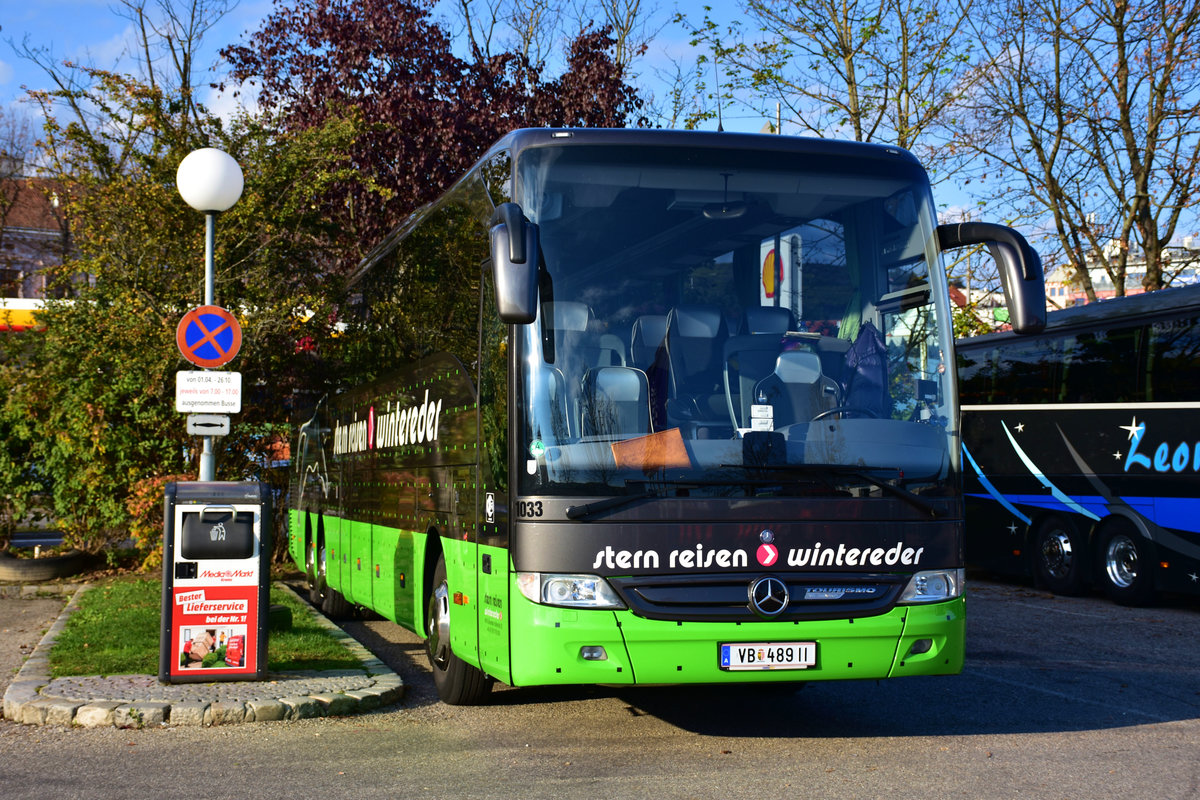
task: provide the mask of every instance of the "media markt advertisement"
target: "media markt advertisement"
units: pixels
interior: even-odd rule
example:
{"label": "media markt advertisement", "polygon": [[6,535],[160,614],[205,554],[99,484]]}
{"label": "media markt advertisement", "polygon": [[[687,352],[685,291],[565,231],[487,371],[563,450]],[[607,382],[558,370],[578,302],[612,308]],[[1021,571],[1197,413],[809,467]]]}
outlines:
{"label": "media markt advertisement", "polygon": [[258,483],[210,482],[184,482],[168,485],[165,495],[165,519],[162,614],[159,681],[170,683],[265,679],[267,666],[268,589],[270,542],[264,540],[269,534],[272,507],[269,487]]}
{"label": "media markt advertisement", "polygon": [[174,588],[174,602],[178,609],[173,622],[179,671],[199,670],[209,674],[253,672],[252,666],[257,660],[254,637],[247,634],[257,629],[257,586],[231,586],[193,589]]}

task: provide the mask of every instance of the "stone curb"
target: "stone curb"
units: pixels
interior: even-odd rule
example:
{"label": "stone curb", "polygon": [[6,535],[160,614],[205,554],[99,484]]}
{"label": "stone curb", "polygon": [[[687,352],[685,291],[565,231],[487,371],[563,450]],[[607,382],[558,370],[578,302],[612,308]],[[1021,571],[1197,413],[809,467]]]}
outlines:
{"label": "stone curb", "polygon": [[[351,636],[299,597],[289,586],[278,582],[274,585],[293,596],[312,611],[316,622],[336,638],[358,659],[365,677],[356,671],[272,673],[269,681],[224,682],[219,684],[190,684],[187,688],[191,695],[209,695],[162,701],[155,676],[112,676],[114,685],[125,679],[126,686],[94,687],[85,697],[52,695],[48,653],[90,584],[60,586],[61,591],[71,593],[69,602],[4,692],[2,717],[24,724],[81,727],[143,728],[170,725],[222,725],[348,715],[367,712],[402,700],[405,689],[401,678]],[[3,597],[26,597],[46,593],[46,587],[9,587],[0,587]],[[227,697],[230,687],[245,687],[249,698]]]}
{"label": "stone curb", "polygon": [[48,597],[69,596],[73,595],[83,586],[78,583],[68,583],[22,584],[0,583],[0,598],[7,599],[13,598],[24,599],[39,597]]}

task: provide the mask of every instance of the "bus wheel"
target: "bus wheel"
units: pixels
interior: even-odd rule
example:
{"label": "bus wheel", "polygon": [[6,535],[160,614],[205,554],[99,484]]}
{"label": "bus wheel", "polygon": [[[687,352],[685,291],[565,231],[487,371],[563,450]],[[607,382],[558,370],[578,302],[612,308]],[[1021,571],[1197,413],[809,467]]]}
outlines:
{"label": "bus wheel", "polygon": [[1153,573],[1153,544],[1143,537],[1130,524],[1120,523],[1108,527],[1101,536],[1098,553],[1100,566],[1099,575],[1105,594],[1113,601],[1122,605],[1135,606],[1148,604],[1154,598]]}
{"label": "bus wheel", "polygon": [[334,619],[344,618],[350,615],[352,608],[342,594],[328,585],[327,576],[326,545],[322,535],[316,547],[315,556],[315,574],[314,587],[310,592],[310,601],[327,617]]}
{"label": "bus wheel", "polygon": [[1084,563],[1086,550],[1084,541],[1076,526],[1058,516],[1051,516],[1042,521],[1036,529],[1033,551],[1035,577],[1038,584],[1059,595],[1077,595],[1083,590],[1085,571]]}
{"label": "bus wheel", "polygon": [[450,636],[450,594],[444,557],[439,556],[434,575],[432,591],[428,599],[426,611],[426,646],[438,695],[443,702],[453,705],[475,705],[483,701],[490,692],[492,680],[485,673],[461,660],[452,650]]}

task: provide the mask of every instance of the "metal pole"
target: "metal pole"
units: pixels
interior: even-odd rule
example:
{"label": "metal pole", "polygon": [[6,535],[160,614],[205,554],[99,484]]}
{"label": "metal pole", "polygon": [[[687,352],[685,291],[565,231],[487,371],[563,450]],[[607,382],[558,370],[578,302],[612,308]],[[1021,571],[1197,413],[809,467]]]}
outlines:
{"label": "metal pole", "polygon": [[215,220],[216,214],[212,212],[206,212],[205,263],[205,288],[204,305],[210,305],[214,304],[214,266],[213,259]]}
{"label": "metal pole", "polygon": [[[207,212],[205,216],[206,221],[205,240],[205,272],[204,305],[210,305],[214,304],[214,265],[213,261],[215,216],[215,212]],[[215,462],[212,436],[204,436],[200,458],[199,473],[199,481],[215,481]]]}

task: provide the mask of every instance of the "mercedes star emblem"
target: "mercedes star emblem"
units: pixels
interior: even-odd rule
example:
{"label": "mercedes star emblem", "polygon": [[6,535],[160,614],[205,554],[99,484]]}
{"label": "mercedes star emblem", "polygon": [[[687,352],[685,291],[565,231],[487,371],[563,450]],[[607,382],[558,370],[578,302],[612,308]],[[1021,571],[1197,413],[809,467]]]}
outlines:
{"label": "mercedes star emblem", "polygon": [[754,580],[749,586],[749,599],[751,609],[760,616],[766,618],[776,617],[786,609],[789,603],[789,593],[786,585],[780,578],[773,576],[766,576]]}

